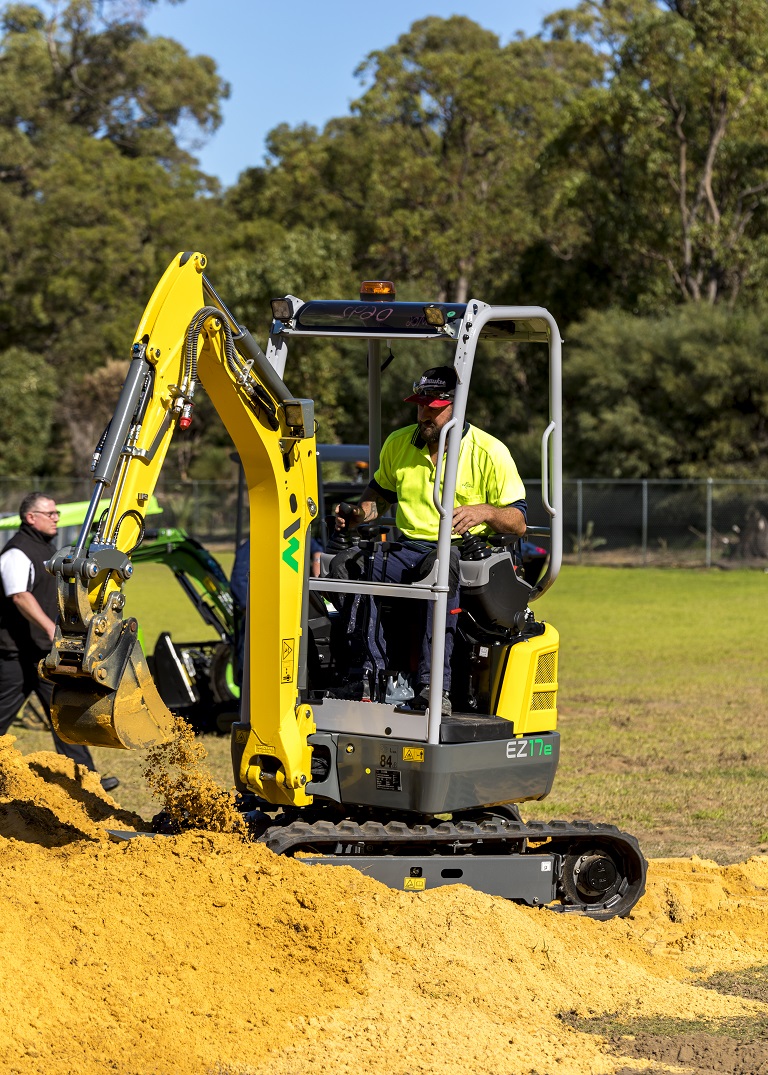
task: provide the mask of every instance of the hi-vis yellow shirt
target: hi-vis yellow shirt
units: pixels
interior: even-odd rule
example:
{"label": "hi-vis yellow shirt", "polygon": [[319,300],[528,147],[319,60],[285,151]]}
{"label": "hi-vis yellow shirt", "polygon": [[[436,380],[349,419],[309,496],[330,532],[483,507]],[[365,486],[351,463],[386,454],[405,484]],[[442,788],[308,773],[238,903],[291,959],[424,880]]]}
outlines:
{"label": "hi-vis yellow shirt", "polygon": [[[438,536],[439,516],[432,497],[436,468],[426,444],[419,445],[419,426],[414,424],[395,431],[387,438],[382,447],[379,466],[373,482],[389,500],[398,500],[396,519],[398,527],[406,537],[436,541]],[[509,450],[502,442],[474,426],[467,425],[460,445],[455,501],[455,506],[487,503],[495,507],[509,506],[525,499],[525,489]],[[483,534],[493,532],[489,526],[482,524],[471,529],[473,533]],[[444,458],[441,471],[444,475]]]}

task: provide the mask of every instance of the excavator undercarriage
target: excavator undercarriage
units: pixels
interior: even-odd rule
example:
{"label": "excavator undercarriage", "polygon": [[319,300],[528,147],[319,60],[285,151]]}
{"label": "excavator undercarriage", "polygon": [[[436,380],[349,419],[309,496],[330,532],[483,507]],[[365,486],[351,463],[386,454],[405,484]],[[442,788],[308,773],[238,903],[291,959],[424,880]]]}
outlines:
{"label": "excavator undercarriage", "polygon": [[391,887],[416,892],[456,882],[529,905],[605,919],[628,914],[645,888],[645,863],[635,838],[611,826],[582,821],[524,822],[490,812],[479,820],[436,821],[429,819],[410,825],[402,821],[296,821],[267,826],[257,837],[277,854],[302,854],[302,861],[314,864],[349,864]]}

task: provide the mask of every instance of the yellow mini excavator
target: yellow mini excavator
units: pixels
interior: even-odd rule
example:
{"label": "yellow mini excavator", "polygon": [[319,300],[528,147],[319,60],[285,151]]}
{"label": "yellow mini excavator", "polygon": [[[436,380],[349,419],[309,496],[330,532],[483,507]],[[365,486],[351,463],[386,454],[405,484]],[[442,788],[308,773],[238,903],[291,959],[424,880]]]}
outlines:
{"label": "yellow mini excavator", "polygon": [[[58,581],[59,614],[53,646],[40,668],[54,686],[52,712],[57,732],[68,742],[129,749],[148,747],[169,737],[172,719],[153,682],[122,593],[144,533],[144,515],[174,432],[189,425],[199,381],[221,417],[242,460],[250,505],[250,601],[240,718],[232,727],[233,774],[255,836],[279,854],[303,853],[307,862],[352,865],[392,887],[415,891],[458,882],[520,902],[604,919],[628,913],[644,891],[646,864],[635,839],[610,825],[585,822],[524,823],[515,804],[544,798],[551,789],[559,757],[556,704],[559,637],[552,626],[537,620],[529,607],[557,578],[562,554],[560,337],[554,318],[542,307],[397,301],[392,285],[378,280],[363,285],[359,299],[302,301],[289,294],[276,300],[266,353],[230,313],[205,275],[206,256],[188,251],[175,257],[155,289],[138,328],[117,409],[93,456],[94,491],[76,545],[59,551],[47,565]],[[428,344],[424,366],[452,361],[458,377],[451,420],[441,429],[439,449],[446,466],[432,493],[440,522],[435,561],[426,577],[407,585],[361,577],[311,577],[307,567],[311,524],[319,512],[313,401],[294,397],[283,381],[289,343],[295,337],[358,339],[368,359],[370,468],[375,473],[381,444],[381,351],[384,340]],[[441,693],[454,502],[459,450],[477,347],[479,340],[542,343],[549,356],[550,418],[542,436],[542,503],[549,517],[550,558],[544,574],[533,586],[525,578],[504,535],[470,543],[461,554],[461,609],[455,657],[466,665],[451,716],[443,715]],[[399,667],[382,670],[363,699],[335,689],[349,671],[341,655],[351,633],[340,609],[357,600],[384,617],[412,602],[434,601],[432,684],[426,713],[402,701],[411,659],[406,644]],[[361,540],[363,565],[384,535],[387,521],[379,521]],[[99,513],[107,489],[110,504]]]}

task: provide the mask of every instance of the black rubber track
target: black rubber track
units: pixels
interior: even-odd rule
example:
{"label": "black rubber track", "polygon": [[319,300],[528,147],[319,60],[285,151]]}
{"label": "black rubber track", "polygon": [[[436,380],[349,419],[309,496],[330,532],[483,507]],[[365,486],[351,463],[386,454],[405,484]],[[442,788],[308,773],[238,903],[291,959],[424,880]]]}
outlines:
{"label": "black rubber track", "polygon": [[454,851],[457,855],[508,854],[513,855],[557,854],[563,866],[565,858],[597,849],[609,853],[616,864],[622,878],[619,888],[606,902],[583,902],[566,893],[561,876],[558,886],[559,904],[550,904],[550,909],[567,913],[576,913],[603,920],[628,915],[645,890],[647,864],[634,837],[611,825],[585,821],[517,822],[495,818],[481,821],[464,821],[409,825],[395,821],[384,823],[369,821],[360,824],[350,820],[334,823],[322,820],[311,823],[298,820],[281,825],[271,825],[257,837],[275,853],[291,855],[302,850],[341,860],[354,867],[354,856],[361,854],[445,854]]}

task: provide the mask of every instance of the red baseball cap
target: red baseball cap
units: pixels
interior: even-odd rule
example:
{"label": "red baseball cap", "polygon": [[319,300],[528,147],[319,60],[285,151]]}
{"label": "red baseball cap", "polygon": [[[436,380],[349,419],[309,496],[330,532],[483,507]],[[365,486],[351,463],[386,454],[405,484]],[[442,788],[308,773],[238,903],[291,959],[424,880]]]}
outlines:
{"label": "red baseball cap", "polygon": [[411,402],[426,406],[439,407],[445,407],[452,404],[454,397],[457,379],[455,369],[449,366],[442,366],[429,369],[423,373],[419,381],[413,383],[413,394],[405,398],[403,402]]}

